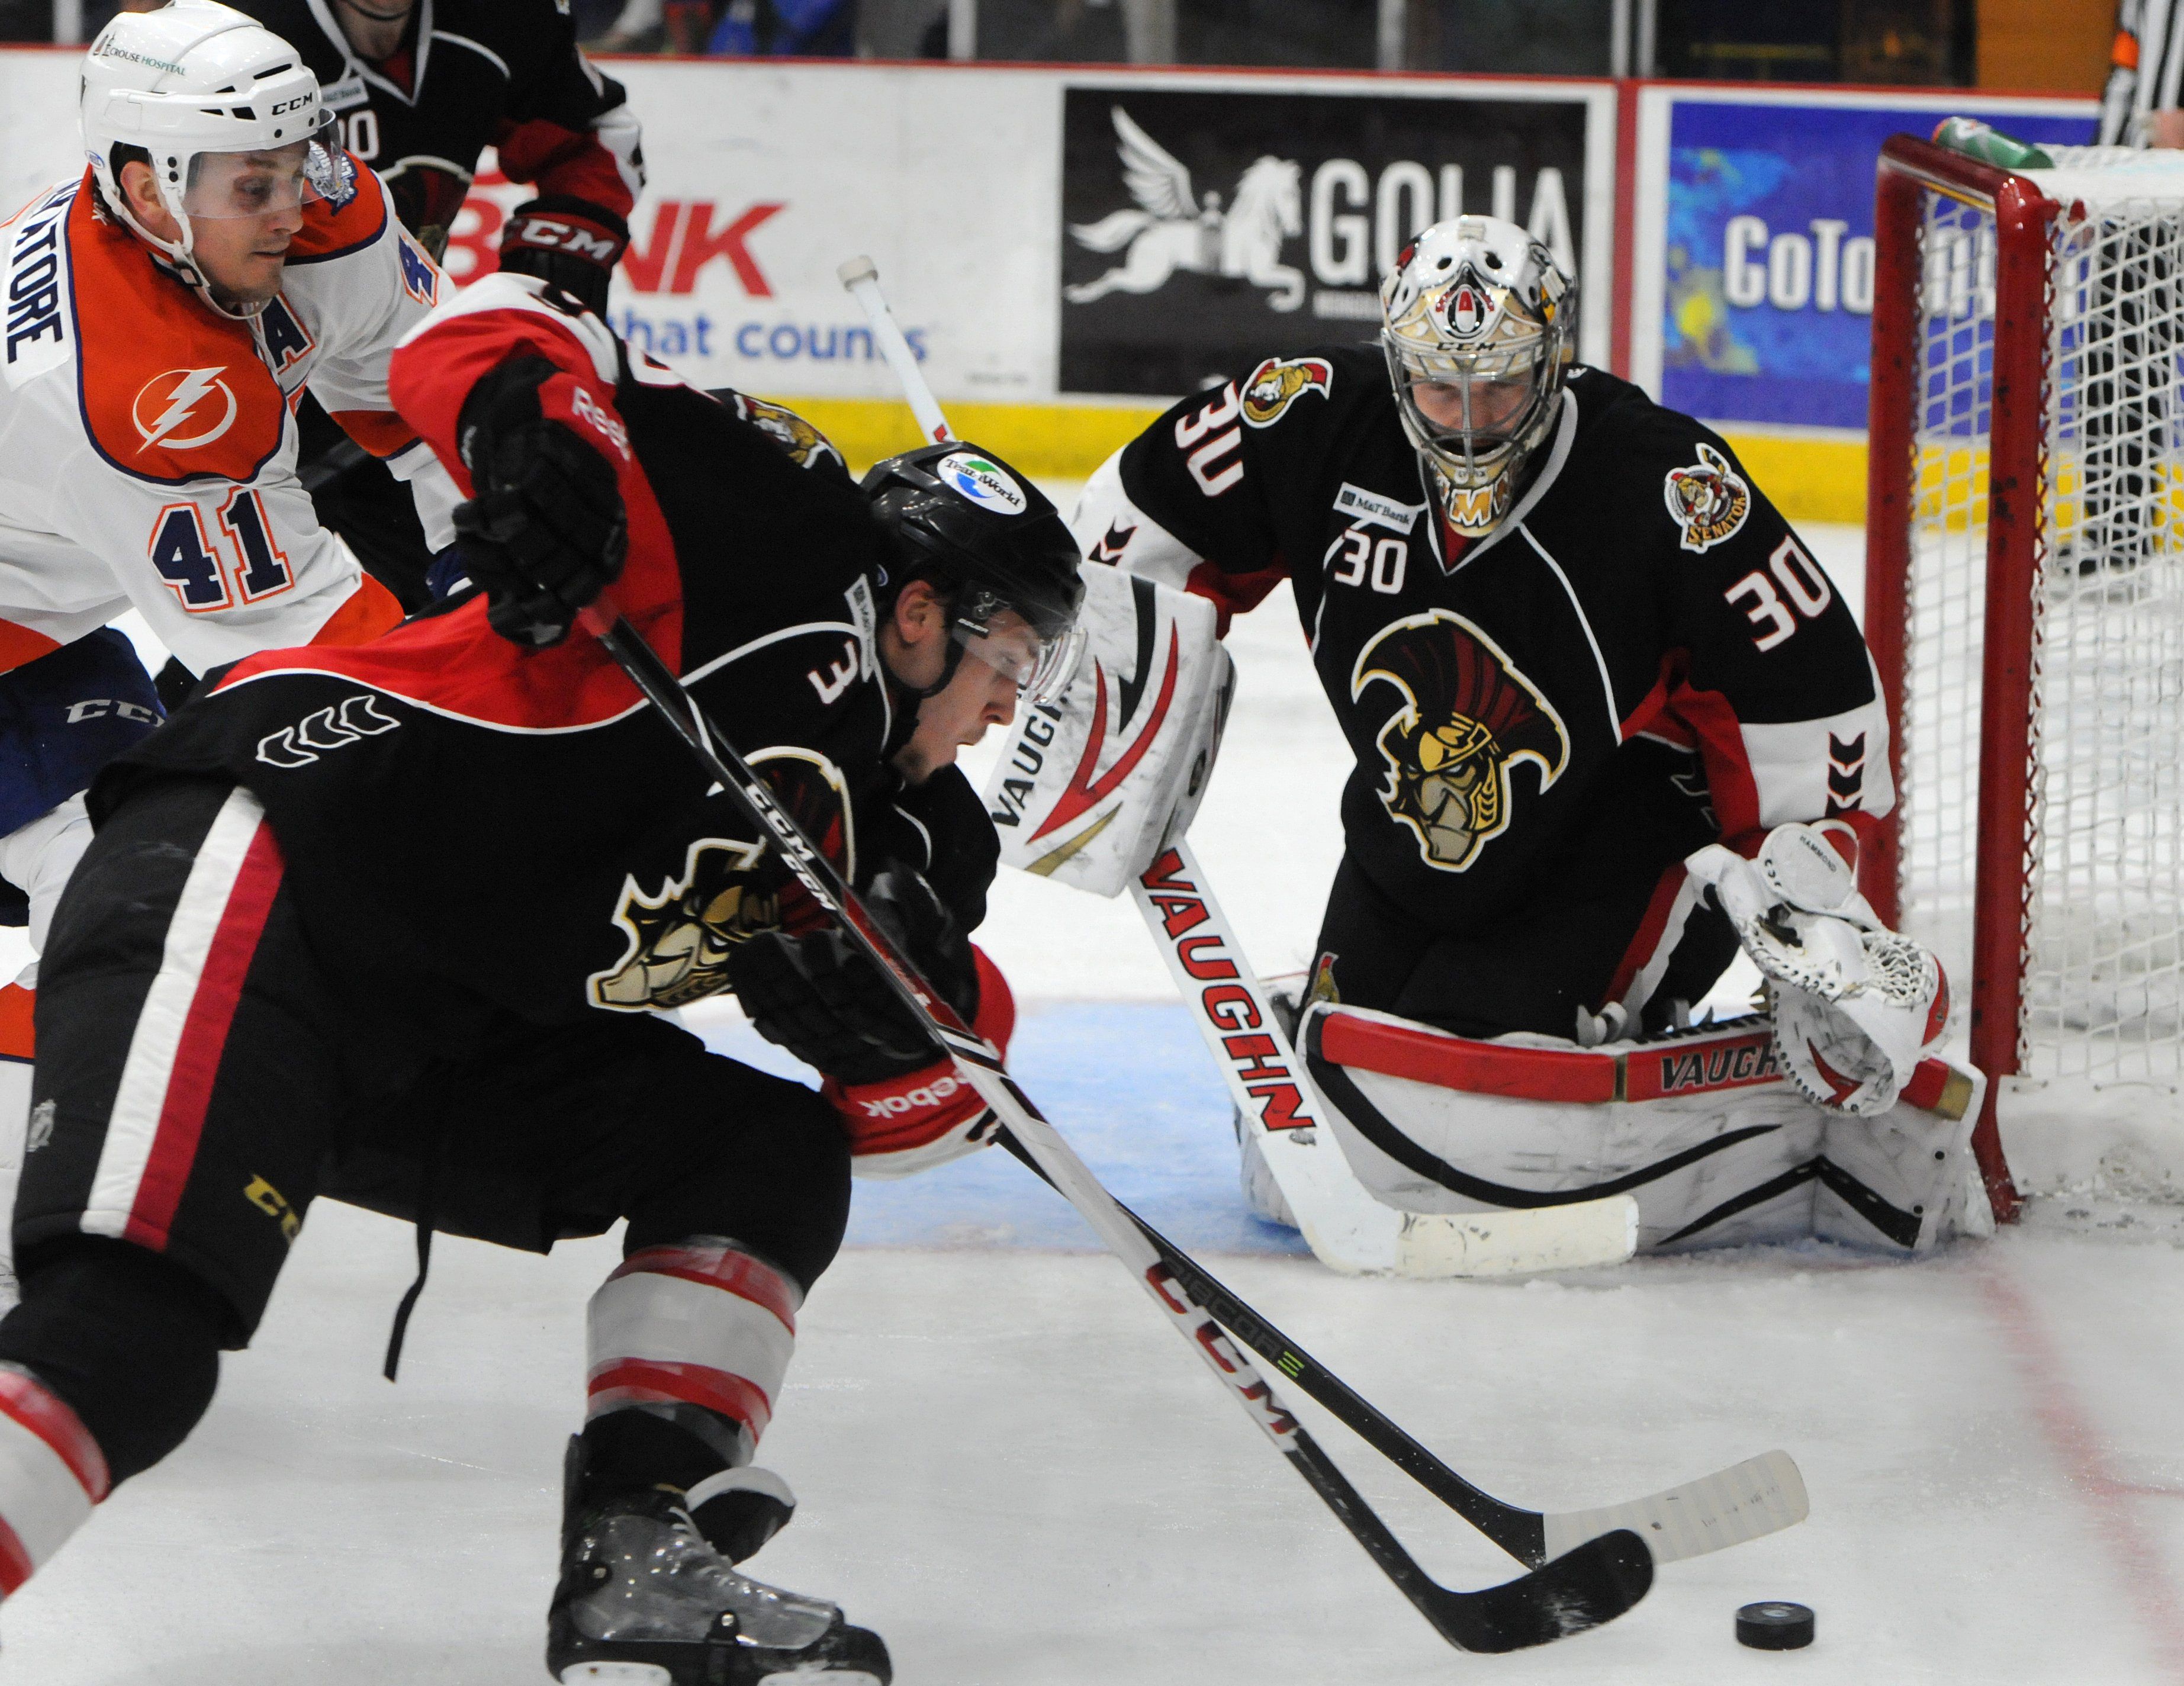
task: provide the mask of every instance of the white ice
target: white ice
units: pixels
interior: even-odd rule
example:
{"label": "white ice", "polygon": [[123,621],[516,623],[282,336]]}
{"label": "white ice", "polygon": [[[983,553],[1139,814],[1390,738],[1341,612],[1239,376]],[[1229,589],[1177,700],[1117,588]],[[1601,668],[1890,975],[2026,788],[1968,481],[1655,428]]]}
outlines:
{"label": "white ice", "polygon": [[[1652,1595],[1615,1624],[1540,1650],[1499,1659],[1453,1655],[1407,1607],[1057,1202],[994,1155],[918,1187],[861,1191],[852,1244],[813,1294],[764,1458],[798,1488],[801,1515],[752,1566],[785,1584],[833,1596],[889,1639],[905,1686],[1353,1686],[1437,1682],[2184,1683],[2184,1223],[2175,1209],[2048,1200],[2019,1228],[1911,1266],[1817,1248],[1733,1252],[1526,1284],[1400,1284],[1338,1279],[1238,1214],[1227,1178],[1225,1105],[1162,1008],[1167,982],[1129,908],[1018,878],[1000,893],[987,937],[1027,998],[1024,1074],[1118,1189],[1202,1242],[1210,1266],[1442,1455],[1490,1489],[1534,1507],[1579,1508],[1634,1497],[1779,1444],[1802,1464],[1813,1519],[1771,1539],[1662,1570]],[[568,1244],[545,1260],[443,1238],[398,1388],[376,1376],[387,1318],[413,1265],[405,1227],[328,1204],[315,1210],[256,1345],[229,1360],[214,1409],[183,1450],[118,1494],[53,1565],[0,1611],[0,1686],[490,1685],[542,1680],[543,1613],[554,1567],[558,1457],[581,1400],[583,1302],[616,1255],[610,1240]],[[1334,854],[1340,749],[1280,604],[1239,626],[1243,701],[1195,840],[1262,970],[1304,963]],[[1434,1574],[1458,1587],[1504,1579],[1518,1566],[1306,1405],[1300,1411]],[[1730,1636],[1737,1605],[1790,1598],[1817,1609],[1819,1644],[1789,1656],[1741,1651]],[[1855,534],[1808,533],[1847,585],[1858,569]],[[717,1014],[703,1027],[740,1051],[749,1035]]]}

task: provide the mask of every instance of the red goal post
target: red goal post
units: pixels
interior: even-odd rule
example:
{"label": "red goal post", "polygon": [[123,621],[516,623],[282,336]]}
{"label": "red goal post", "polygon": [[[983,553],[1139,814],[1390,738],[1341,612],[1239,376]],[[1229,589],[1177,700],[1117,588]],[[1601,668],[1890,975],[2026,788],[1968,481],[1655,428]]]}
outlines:
{"label": "red goal post", "polygon": [[2003,1146],[2017,1130],[2068,1131],[2081,1121],[2176,1105],[2184,1075],[2184,476],[2180,476],[2178,353],[2184,338],[2184,155],[2056,148],[2056,170],[2013,172],[1900,135],[1886,142],[1879,164],[1869,434],[1866,629],[1889,710],[1898,804],[1868,887],[1880,915],[1940,952],[1954,990],[1954,1032],[1991,1081],[1974,1148],[1997,1216],[2014,1216],[2019,1199]]}

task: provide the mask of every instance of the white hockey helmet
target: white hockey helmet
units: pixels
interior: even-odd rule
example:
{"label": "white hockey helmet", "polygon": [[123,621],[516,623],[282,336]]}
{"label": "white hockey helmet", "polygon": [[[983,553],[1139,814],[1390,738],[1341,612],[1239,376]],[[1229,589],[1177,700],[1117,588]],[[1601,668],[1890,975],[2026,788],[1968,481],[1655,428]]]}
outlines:
{"label": "white hockey helmet", "polygon": [[[141,238],[171,259],[214,307],[230,315],[251,315],[264,309],[220,304],[192,258],[197,219],[257,216],[320,198],[344,200],[354,190],[354,167],[332,136],[334,119],[323,105],[317,79],[293,47],[243,13],[211,0],[172,0],[154,12],[119,14],[99,32],[83,63],[80,101],[85,147],[104,204]],[[135,217],[120,183],[119,147],[140,148],[180,231],[179,241],[159,238]],[[264,153],[292,155],[296,168],[248,175],[206,168],[210,155]]]}
{"label": "white hockey helmet", "polygon": [[1547,435],[1558,413],[1563,381],[1574,352],[1576,287],[1546,247],[1514,223],[1491,217],[1461,216],[1433,225],[1410,242],[1382,284],[1383,342],[1403,426],[1440,495],[1450,525],[1469,537],[1489,534],[1507,515],[1523,465]]}

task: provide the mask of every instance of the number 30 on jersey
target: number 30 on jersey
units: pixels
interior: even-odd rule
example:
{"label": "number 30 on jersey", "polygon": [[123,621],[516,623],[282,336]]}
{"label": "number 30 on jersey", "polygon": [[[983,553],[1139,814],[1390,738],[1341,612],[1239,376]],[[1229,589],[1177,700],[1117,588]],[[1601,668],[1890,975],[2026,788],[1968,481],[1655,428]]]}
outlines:
{"label": "number 30 on jersey", "polygon": [[217,544],[207,532],[199,505],[192,502],[167,505],[159,514],[148,549],[151,564],[187,612],[209,613],[263,599],[288,588],[294,582],[287,559],[277,545],[260,494],[252,488],[233,488],[216,515],[224,544]]}

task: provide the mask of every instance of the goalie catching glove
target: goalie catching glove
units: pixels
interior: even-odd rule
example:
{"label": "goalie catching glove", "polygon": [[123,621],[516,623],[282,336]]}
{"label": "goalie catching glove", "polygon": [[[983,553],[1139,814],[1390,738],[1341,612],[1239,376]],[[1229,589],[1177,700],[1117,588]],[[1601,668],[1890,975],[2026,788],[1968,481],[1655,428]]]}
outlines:
{"label": "goalie catching glove", "polygon": [[1791,823],[1769,832],[1755,860],[1747,860],[1723,846],[1712,844],[1689,857],[1685,865],[1696,880],[1711,887],[1747,954],[1769,982],[1776,1052],[1791,1079],[1810,1100],[1830,1110],[1870,1116],[1887,1110],[1948,1020],[1947,987],[1937,960],[1919,943],[1885,928],[1858,888],[1850,866],[1822,832],[1810,826]]}
{"label": "goalie catching glove", "polygon": [[[858,1175],[894,1177],[939,1164],[990,1143],[995,1121],[922,1021],[900,1000],[886,975],[832,924],[800,935],[769,931],[737,946],[727,962],[736,993],[759,1033],[823,1074],[822,1093],[841,1116]],[[982,1036],[1005,1052],[1015,1021],[1012,997],[998,968],[971,944],[955,917],[922,875],[906,866],[883,869],[861,894],[866,908],[933,989]]]}

